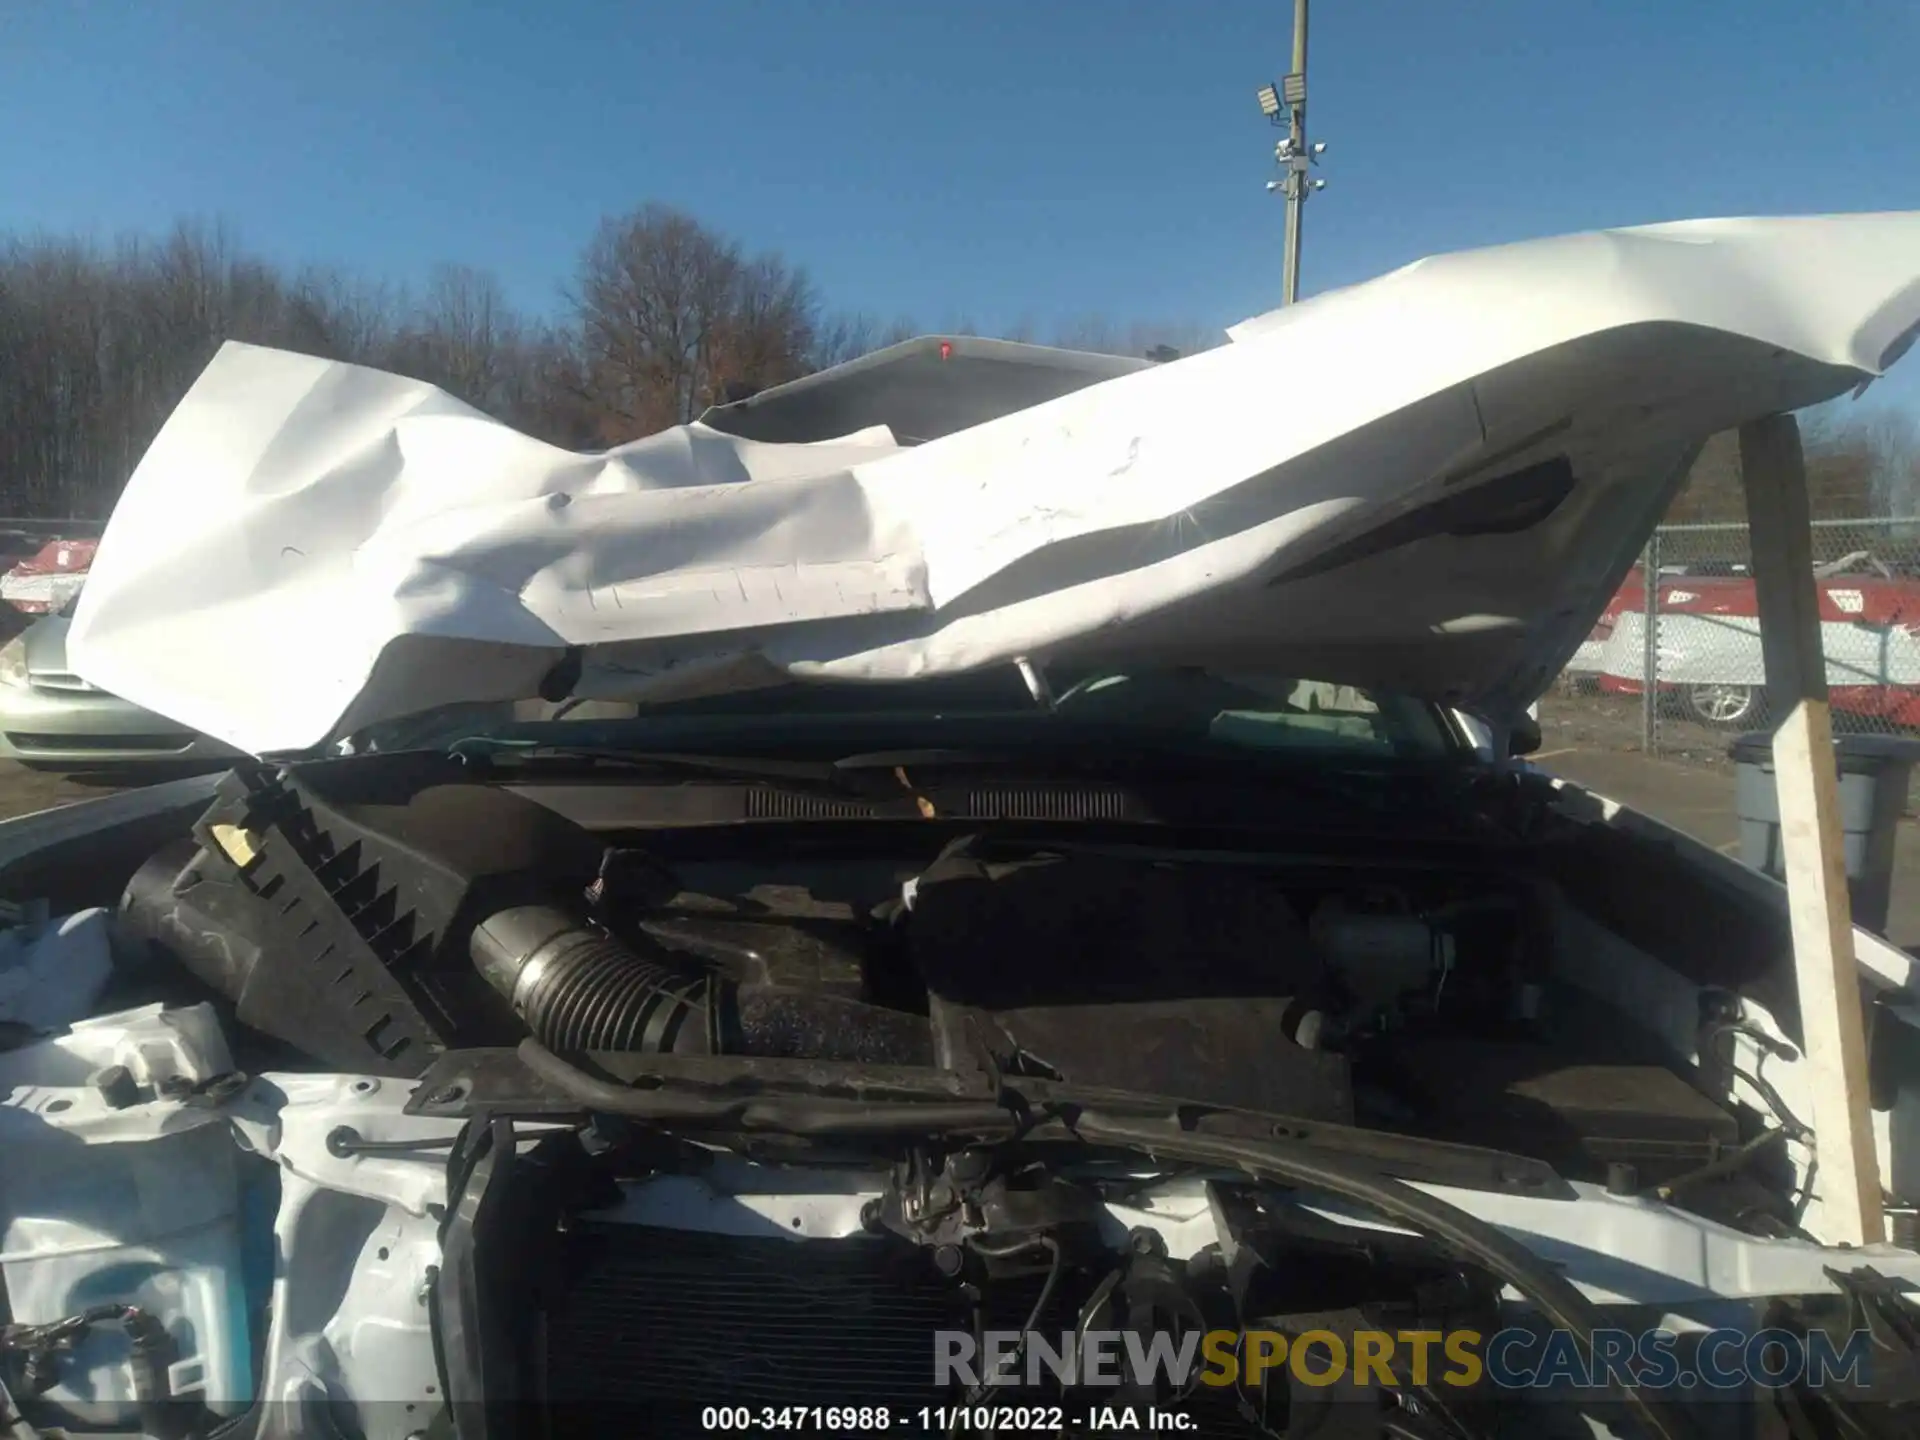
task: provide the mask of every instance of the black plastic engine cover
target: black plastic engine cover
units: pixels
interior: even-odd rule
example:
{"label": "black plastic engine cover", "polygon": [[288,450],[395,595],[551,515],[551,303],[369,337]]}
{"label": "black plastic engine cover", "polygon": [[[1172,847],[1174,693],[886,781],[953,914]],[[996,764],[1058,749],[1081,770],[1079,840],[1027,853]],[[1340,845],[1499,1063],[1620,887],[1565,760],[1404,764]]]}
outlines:
{"label": "black plastic engine cover", "polygon": [[1340,1055],[1304,1049],[1288,1038],[1295,1013],[1320,1001],[1328,982],[1303,926],[1284,893],[1257,874],[1229,867],[1082,854],[991,860],[973,842],[958,842],[919,876],[907,921],[910,949],[933,998],[939,1053],[960,1065],[968,1055],[1008,1073],[1039,1073],[1075,1082],[1346,1123],[1353,1114],[1348,1062]]}
{"label": "black plastic engine cover", "polygon": [[1491,1137],[1503,1148],[1544,1159],[1572,1175],[1598,1177],[1610,1161],[1635,1164],[1643,1183],[1655,1183],[1716,1158],[1740,1140],[1736,1117],[1663,1065],[1623,1063],[1611,1058],[1587,1059],[1551,1044],[1427,1036],[1398,1044],[1392,1056],[1411,1094],[1418,1097],[1421,1134],[1482,1145]]}

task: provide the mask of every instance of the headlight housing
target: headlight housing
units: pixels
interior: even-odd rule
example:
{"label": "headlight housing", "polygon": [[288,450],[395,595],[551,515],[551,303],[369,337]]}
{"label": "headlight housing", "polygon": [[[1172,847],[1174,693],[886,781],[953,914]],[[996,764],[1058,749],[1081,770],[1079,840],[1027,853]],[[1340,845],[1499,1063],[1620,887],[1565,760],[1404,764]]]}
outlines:
{"label": "headlight housing", "polygon": [[25,686],[28,682],[28,674],[25,637],[20,636],[0,648],[0,684],[15,686]]}

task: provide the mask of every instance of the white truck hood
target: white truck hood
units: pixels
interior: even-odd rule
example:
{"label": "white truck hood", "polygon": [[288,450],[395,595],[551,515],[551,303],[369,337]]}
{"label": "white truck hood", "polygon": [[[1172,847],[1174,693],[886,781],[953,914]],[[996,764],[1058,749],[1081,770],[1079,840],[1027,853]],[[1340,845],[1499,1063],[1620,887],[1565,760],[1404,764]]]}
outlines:
{"label": "white truck hood", "polygon": [[822,444],[753,440],[698,422],[596,455],[573,454],[524,437],[419,381],[230,342],[202,374],[136,469],[104,535],[69,638],[74,665],[92,683],[255,754],[307,750],[351,729],[449,704],[570,694],[647,700],[816,677],[893,683],[1033,657],[1261,669],[1410,692],[1487,715],[1509,714],[1541,692],[1591,627],[1710,433],[1839,394],[1892,364],[1920,327],[1920,213],[1692,222],[1586,234],[1439,257],[1241,324],[1224,348],[1106,379],[912,446],[876,426]]}

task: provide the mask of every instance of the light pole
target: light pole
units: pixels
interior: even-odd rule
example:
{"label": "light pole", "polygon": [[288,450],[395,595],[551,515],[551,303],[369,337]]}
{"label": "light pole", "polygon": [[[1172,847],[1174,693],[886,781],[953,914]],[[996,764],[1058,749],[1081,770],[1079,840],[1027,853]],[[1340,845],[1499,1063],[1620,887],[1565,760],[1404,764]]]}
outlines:
{"label": "light pole", "polygon": [[1271,124],[1289,132],[1275,146],[1275,162],[1285,171],[1282,179],[1267,183],[1269,192],[1282,192],[1286,201],[1283,277],[1283,304],[1292,304],[1297,300],[1300,262],[1302,207],[1309,192],[1325,187],[1325,180],[1307,175],[1327,146],[1323,143],[1309,143],[1306,138],[1306,77],[1308,21],[1308,0],[1294,0],[1292,68],[1277,86],[1268,83],[1257,92],[1258,103]]}

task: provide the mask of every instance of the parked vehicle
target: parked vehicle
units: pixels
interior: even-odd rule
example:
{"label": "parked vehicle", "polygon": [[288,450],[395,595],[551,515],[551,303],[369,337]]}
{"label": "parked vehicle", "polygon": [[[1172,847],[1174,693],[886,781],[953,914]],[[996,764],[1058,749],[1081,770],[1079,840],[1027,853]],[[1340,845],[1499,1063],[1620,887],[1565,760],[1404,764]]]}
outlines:
{"label": "parked vehicle", "polygon": [[98,544],[96,539],[57,538],[40,543],[32,553],[0,575],[0,599],[26,614],[45,615],[59,612],[78,593],[84,582]]}
{"label": "parked vehicle", "polygon": [[[1657,595],[1657,684],[1692,720],[1727,731],[1749,730],[1764,723],[1765,676],[1755,584],[1746,574],[1709,574],[1693,566],[1686,575],[1663,574]],[[1815,574],[1831,704],[1840,713],[1905,727],[1920,726],[1920,580],[1896,576],[1864,552]],[[1646,617],[1644,574],[1635,566],[1567,667],[1569,675],[1592,678],[1602,690],[1639,695],[1644,684]]]}
{"label": "parked vehicle", "polygon": [[99,689],[75,673],[67,658],[67,636],[80,591],[74,590],[57,613],[40,618],[0,649],[0,756],[35,769],[64,773],[120,772],[158,765],[174,766],[223,762],[238,753],[231,747]]}
{"label": "parked vehicle", "polygon": [[[539,446],[416,381],[239,345],[221,351],[138,468],[101,546],[72,633],[82,674],[247,751],[232,770],[0,824],[0,896],[68,917],[19,942],[40,1038],[0,1052],[0,1185],[18,1412],[26,1424],[203,1436],[685,1434],[730,1427],[965,1433],[1017,1400],[1047,1433],[1085,1433],[1096,1405],[1151,1401],[1172,1428],[1251,1436],[1355,1429],[1412,1437],[1748,1433],[1913,1434],[1920,1253],[1857,1232],[1804,1116],[1834,1057],[1805,1055],[1785,891],[1726,856],[1516,762],[1539,738],[1525,715],[1647,534],[1667,484],[1709,431],[1833,397],[1890,363],[1920,318],[1920,215],[1665,225],[1442,257],[1238,326],[1230,348],[1150,366],[947,336],[912,342],[595,457]],[[1342,1406],[1285,1367],[1237,1371],[1225,1387],[957,1378],[937,1360],[1007,1329],[1193,1344],[1210,1328],[1274,1335],[1491,1335],[1512,1323],[1549,1331],[1570,1362],[1528,1384],[1444,1381],[1404,1350]],[[1920,1202],[1920,975],[1912,957],[1860,931],[1851,938],[1872,1013],[1874,1133],[1889,1203]],[[1866,1335],[1868,1379],[1727,1372],[1706,1342],[1732,1325],[1790,1347]],[[1607,1338],[1656,1330],[1711,1389],[1645,1368]],[[573,702],[626,702],[631,714],[578,720]]]}

